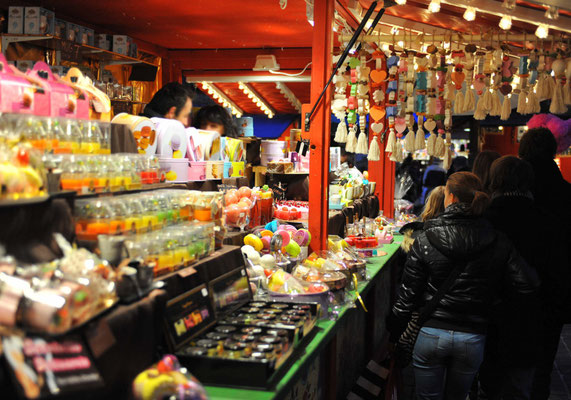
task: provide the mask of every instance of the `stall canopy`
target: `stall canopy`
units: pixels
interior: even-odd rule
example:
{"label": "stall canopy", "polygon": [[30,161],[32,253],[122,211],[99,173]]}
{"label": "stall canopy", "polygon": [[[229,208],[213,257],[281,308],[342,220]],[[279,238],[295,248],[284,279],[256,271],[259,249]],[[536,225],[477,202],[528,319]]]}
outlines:
{"label": "stall canopy", "polygon": [[[31,5],[39,5],[52,9],[60,15],[111,33],[128,35],[161,49],[163,60],[162,81],[186,79],[193,82],[209,81],[244,113],[263,114],[263,109],[240,88],[239,82],[246,84],[277,114],[299,114],[299,104],[309,102],[311,64],[313,0],[264,0],[230,1],[196,0],[192,1],[158,0],[89,1],[43,0],[25,2]],[[462,33],[467,43],[472,35],[495,33],[497,41],[506,33],[497,26],[503,14],[512,16],[511,33],[525,33],[533,43],[537,38],[534,33],[539,23],[547,23],[550,35],[567,37],[571,31],[571,17],[569,1],[563,0],[520,1],[470,0],[407,0],[405,4],[389,6],[376,31],[388,34],[398,29],[400,33],[421,34],[447,34],[453,31]],[[340,47],[339,35],[349,35],[356,27],[372,1],[368,0],[335,0],[334,29],[336,33],[335,47]],[[274,55],[279,66],[279,72],[296,76],[253,71],[257,55]],[[476,10],[475,21],[468,21],[462,17],[469,6]],[[549,19],[545,14],[549,7],[558,7],[558,19]],[[427,9],[432,1],[440,5],[439,12],[431,12]],[[502,5],[506,3],[515,3],[515,9],[509,10]],[[14,1],[1,0],[6,5],[13,5]]]}

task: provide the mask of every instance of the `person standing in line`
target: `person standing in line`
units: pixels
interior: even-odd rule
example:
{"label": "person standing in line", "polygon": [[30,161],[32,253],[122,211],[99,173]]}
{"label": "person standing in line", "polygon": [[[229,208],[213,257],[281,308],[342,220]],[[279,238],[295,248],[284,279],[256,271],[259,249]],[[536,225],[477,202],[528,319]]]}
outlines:
{"label": "person standing in line", "polygon": [[486,150],[479,153],[474,160],[472,171],[475,175],[479,177],[482,183],[484,190],[487,194],[490,194],[489,186],[490,184],[490,169],[492,164],[496,159],[500,158],[500,154],[494,151],[490,151]]}
{"label": "person standing in line", "polygon": [[445,187],[445,212],[439,216],[425,223],[424,230],[414,242],[408,256],[397,300],[387,321],[391,342],[395,343],[404,330],[413,313],[421,310],[432,298],[454,270],[459,268],[459,275],[439,302],[428,320],[420,330],[413,352],[413,363],[418,398],[424,400],[464,400],[483,359],[486,332],[491,306],[503,291],[513,291],[522,295],[535,293],[539,283],[536,274],[521,258],[504,235],[495,231],[489,222],[482,217],[490,199],[482,190],[482,184],[477,176],[469,172],[459,172],[451,175]]}
{"label": "person standing in line", "polygon": [[[553,219],[564,231],[561,236],[564,241],[563,248],[567,249],[567,261],[565,265],[569,272],[571,268],[569,261],[571,257],[571,207],[569,207],[571,196],[571,183],[565,181],[554,160],[557,149],[557,142],[551,131],[545,128],[534,128],[528,130],[523,136],[520,142],[519,153],[520,158],[530,163],[535,177],[534,183],[531,189],[536,205],[543,208],[553,215]],[[558,314],[550,314],[548,318],[544,318],[541,340],[542,348],[534,377],[531,400],[548,400],[550,392],[551,375],[563,325],[570,322],[571,308],[571,290],[565,300],[565,310]],[[539,247],[533,247],[544,256],[544,251]]]}

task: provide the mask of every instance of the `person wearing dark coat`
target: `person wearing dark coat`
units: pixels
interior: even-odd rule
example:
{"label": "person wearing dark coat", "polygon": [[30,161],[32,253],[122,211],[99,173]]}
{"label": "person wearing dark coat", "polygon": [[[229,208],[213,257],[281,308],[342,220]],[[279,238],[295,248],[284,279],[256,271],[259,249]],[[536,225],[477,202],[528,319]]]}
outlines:
{"label": "person wearing dark coat", "polygon": [[538,277],[519,255],[505,236],[495,231],[489,222],[481,217],[488,203],[488,196],[483,192],[479,178],[470,172],[458,172],[450,176],[445,187],[445,211],[440,216],[425,223],[424,230],[413,243],[406,264],[397,300],[387,320],[391,343],[395,343],[404,330],[413,312],[417,312],[428,303],[455,268],[462,269],[458,277],[444,296],[420,331],[414,348],[413,357],[417,395],[419,399],[465,399],[483,358],[485,338],[491,307],[498,297],[509,291],[522,295],[535,293],[539,284]]}
{"label": "person wearing dark coat", "polygon": [[[495,308],[494,317],[488,332],[484,362],[480,370],[481,399],[530,399],[535,368],[542,351],[541,331],[544,319],[560,318],[566,295],[569,289],[569,278],[568,263],[562,240],[563,236],[561,228],[557,226],[552,215],[535,204],[531,190],[534,179],[531,165],[525,161],[513,156],[503,156],[492,163],[490,174],[491,205],[485,214],[496,230],[505,233],[525,260],[537,273],[542,283],[537,299],[512,297],[507,299]],[[549,231],[549,235],[537,235],[530,232],[530,220]]]}
{"label": "person wearing dark coat", "polygon": [[[569,206],[571,197],[571,184],[564,179],[554,160],[557,149],[557,142],[550,130],[543,128],[534,128],[527,131],[520,140],[519,157],[531,164],[535,178],[531,189],[536,205],[548,211],[563,230],[561,236],[564,241],[563,248],[567,250],[567,261],[566,265],[569,274],[571,267],[571,210]],[[559,343],[559,339],[563,324],[570,322],[571,308],[571,290],[565,300],[565,309],[558,319],[557,315],[550,314],[550,320],[545,320],[541,340],[543,347],[535,372],[531,398],[535,400],[545,400],[549,398],[551,377],[553,365]],[[545,251],[537,249],[543,255]]]}

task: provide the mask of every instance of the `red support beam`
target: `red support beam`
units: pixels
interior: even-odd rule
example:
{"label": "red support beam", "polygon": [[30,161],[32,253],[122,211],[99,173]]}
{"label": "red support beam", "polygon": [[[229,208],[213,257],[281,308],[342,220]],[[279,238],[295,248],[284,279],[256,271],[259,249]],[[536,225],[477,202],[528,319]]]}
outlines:
{"label": "red support beam", "polygon": [[[331,109],[331,88],[330,86],[315,111],[312,118],[310,130],[310,156],[309,197],[309,229],[313,236],[311,247],[313,251],[327,248],[328,200],[329,153],[330,141]],[[314,17],[315,25],[313,29],[312,60],[311,105],[313,106],[317,100],[332,72],[332,45],[333,39],[332,26],[335,4],[335,0],[314,0]],[[306,114],[302,114],[303,121]]]}

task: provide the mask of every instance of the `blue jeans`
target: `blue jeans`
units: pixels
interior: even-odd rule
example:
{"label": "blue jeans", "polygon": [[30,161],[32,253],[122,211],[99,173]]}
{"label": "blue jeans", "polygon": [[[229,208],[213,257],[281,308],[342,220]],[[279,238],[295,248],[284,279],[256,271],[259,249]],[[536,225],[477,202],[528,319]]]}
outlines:
{"label": "blue jeans", "polygon": [[422,400],[465,400],[477,372],[483,360],[485,341],[485,335],[423,327],[419,333],[413,352],[413,363],[415,374],[417,397]]}

